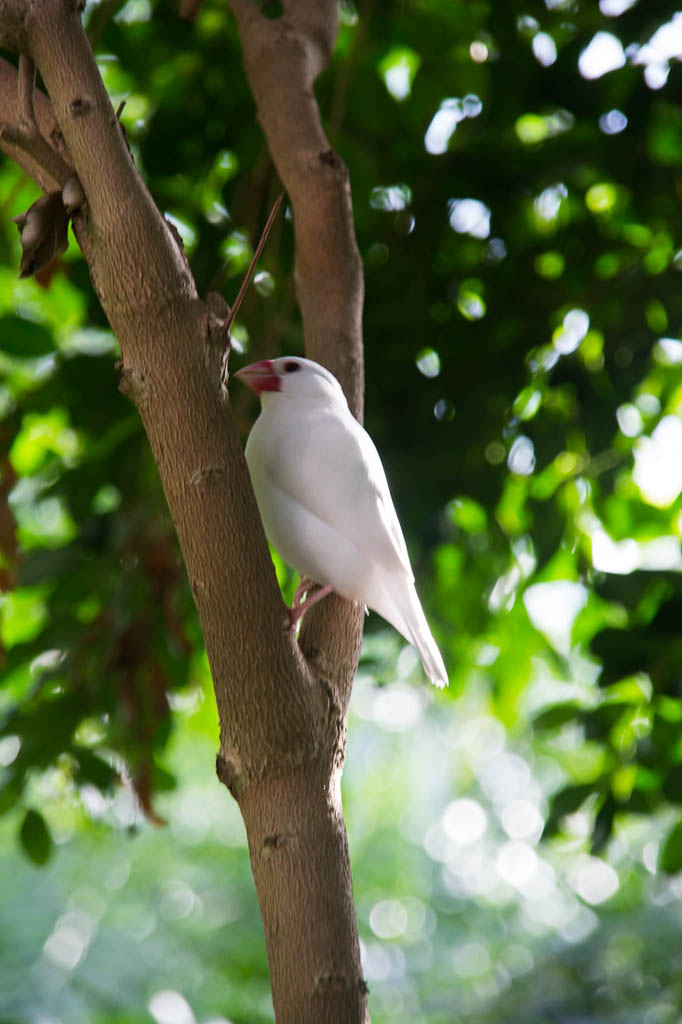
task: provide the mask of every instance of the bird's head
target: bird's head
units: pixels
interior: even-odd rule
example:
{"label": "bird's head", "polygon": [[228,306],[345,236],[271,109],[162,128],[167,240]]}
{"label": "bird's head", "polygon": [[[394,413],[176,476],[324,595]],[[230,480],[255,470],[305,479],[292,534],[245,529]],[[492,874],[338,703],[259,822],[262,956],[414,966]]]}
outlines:
{"label": "bird's head", "polygon": [[233,375],[238,378],[255,392],[261,398],[268,393],[277,393],[285,398],[292,398],[300,400],[310,400],[345,401],[341,387],[336,378],[326,368],[311,360],[301,357],[284,356],[273,360],[263,360],[246,366]]}

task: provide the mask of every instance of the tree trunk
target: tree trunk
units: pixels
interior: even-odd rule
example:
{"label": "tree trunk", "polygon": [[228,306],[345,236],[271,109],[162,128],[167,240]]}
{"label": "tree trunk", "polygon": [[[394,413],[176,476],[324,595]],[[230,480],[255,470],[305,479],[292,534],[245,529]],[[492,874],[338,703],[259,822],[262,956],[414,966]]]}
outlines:
{"label": "tree trunk", "polygon": [[[162,217],[136,172],[72,0],[0,0],[0,45],[33,59],[48,93],[35,99],[36,118],[44,135],[78,175],[87,200],[72,220],[98,296],[122,349],[121,387],[136,402],[152,447],[187,568],[213,676],[221,728],[218,773],[238,801],[246,825],[252,868],[263,917],[277,1022],[355,1022],[368,1020],[340,795],[348,703],[360,648],[362,609],[331,596],[306,615],[299,646],[290,634],[229,404],[219,385],[219,365],[226,342],[215,302],[200,301],[182,246]],[[358,415],[362,404],[361,266],[354,237],[347,174],[324,138],[312,89],[312,81],[330,55],[336,34],[335,3],[290,0],[281,19],[268,21],[249,0],[233,0],[244,47],[245,63],[272,152],[292,202],[295,222],[297,291],[303,314],[307,353],[337,372]],[[0,146],[45,188],[64,184],[34,139],[0,133]],[[0,109],[14,127],[30,119],[26,95],[12,66],[0,61]]]}
{"label": "tree trunk", "polygon": [[340,800],[340,768],[330,780],[327,763],[312,763],[283,777],[269,776],[246,793],[240,803],[248,835],[251,864],[263,918],[273,993],[279,993],[276,1009],[277,1020],[313,1024],[330,1021],[364,1021],[365,987],[361,971],[348,850]]}

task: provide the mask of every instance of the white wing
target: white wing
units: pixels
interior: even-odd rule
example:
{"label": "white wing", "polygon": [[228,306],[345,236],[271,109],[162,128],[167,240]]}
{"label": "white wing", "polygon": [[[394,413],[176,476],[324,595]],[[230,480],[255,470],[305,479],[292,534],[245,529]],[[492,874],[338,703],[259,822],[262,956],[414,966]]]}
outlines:
{"label": "white wing", "polygon": [[293,416],[284,411],[271,417],[266,429],[269,440],[264,451],[262,468],[275,486],[355,545],[371,560],[389,572],[403,571],[413,578],[406,547],[379,455],[370,437],[348,410],[325,407],[320,411],[309,410],[301,412],[300,405]]}

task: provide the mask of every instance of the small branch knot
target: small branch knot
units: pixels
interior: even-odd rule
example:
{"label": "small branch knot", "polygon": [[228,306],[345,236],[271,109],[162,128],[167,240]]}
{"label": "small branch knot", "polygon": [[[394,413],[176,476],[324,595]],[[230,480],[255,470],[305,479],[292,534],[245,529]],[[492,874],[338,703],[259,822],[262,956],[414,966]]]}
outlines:
{"label": "small branch knot", "polygon": [[264,836],[263,841],[263,849],[265,856],[271,852],[280,851],[293,844],[297,838],[295,830],[290,829],[282,833],[276,833]]}
{"label": "small branch knot", "polygon": [[226,388],[228,372],[227,365],[231,348],[231,341],[228,321],[231,308],[218,292],[211,292],[207,295],[205,304],[206,310],[204,317],[204,335],[206,343],[205,356],[211,380],[219,379],[221,396],[226,398]]}
{"label": "small branch knot", "polygon": [[148,381],[145,375],[131,367],[125,367],[120,360],[116,365],[116,369],[119,370],[119,390],[134,402],[138,409],[142,408],[146,402],[148,395]]}
{"label": "small branch knot", "polygon": [[227,302],[219,292],[211,291],[206,295],[206,306],[215,319],[221,323],[226,320],[230,312],[230,308]]}
{"label": "small branch knot", "polygon": [[357,987],[364,997],[369,993],[369,988],[365,979],[361,977],[359,979],[340,973],[330,973],[317,976],[316,981],[316,986],[318,990],[326,993],[328,992],[339,993],[350,991]]}
{"label": "small branch knot", "polygon": [[226,468],[223,466],[212,466],[208,467],[199,467],[193,472],[190,478],[191,485],[195,487],[201,487],[206,485],[222,476],[226,475]]}
{"label": "small branch knot", "polygon": [[227,401],[229,395],[228,391],[229,371],[229,359],[231,347],[228,333],[228,341],[227,346],[221,358],[220,379],[220,389],[223,400]]}
{"label": "small branch knot", "polygon": [[216,757],[216,771],[218,778],[228,789],[235,800],[239,801],[240,789],[240,778],[241,774],[238,766],[236,762],[228,759],[219,753]]}
{"label": "small branch knot", "polygon": [[63,135],[61,131],[58,127],[54,127],[50,133],[50,140],[54,148],[61,152],[65,144]]}
{"label": "small branch knot", "polygon": [[321,164],[337,169],[341,169],[345,166],[342,160],[331,148],[324,151],[319,154],[319,159]]}
{"label": "small branch knot", "polygon": [[85,97],[75,97],[69,104],[69,111],[72,117],[77,118],[86,116],[89,112],[91,108],[91,103],[89,99]]}
{"label": "small branch knot", "polygon": [[230,339],[229,330],[226,330],[226,321],[213,313],[209,312],[206,318],[206,324],[205,335],[208,346],[219,345],[221,353],[230,348]]}

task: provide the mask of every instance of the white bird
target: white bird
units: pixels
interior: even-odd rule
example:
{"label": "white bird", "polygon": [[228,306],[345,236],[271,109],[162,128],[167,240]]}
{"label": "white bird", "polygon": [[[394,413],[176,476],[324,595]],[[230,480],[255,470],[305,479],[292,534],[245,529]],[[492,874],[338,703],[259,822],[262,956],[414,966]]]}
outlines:
{"label": "white bird", "polygon": [[[324,367],[303,357],[283,357],[249,364],[235,374],[261,398],[262,410],[250,433],[244,453],[267,538],[283,559],[303,577],[291,611],[292,627],[303,610],[332,590],[377,612],[418,650],[426,675],[438,688],[448,684],[447,672],[416,593],[408,553],[379,454],[366,431],[352,415],[338,380]],[[297,607],[298,594],[309,592],[313,583],[322,588]]]}

